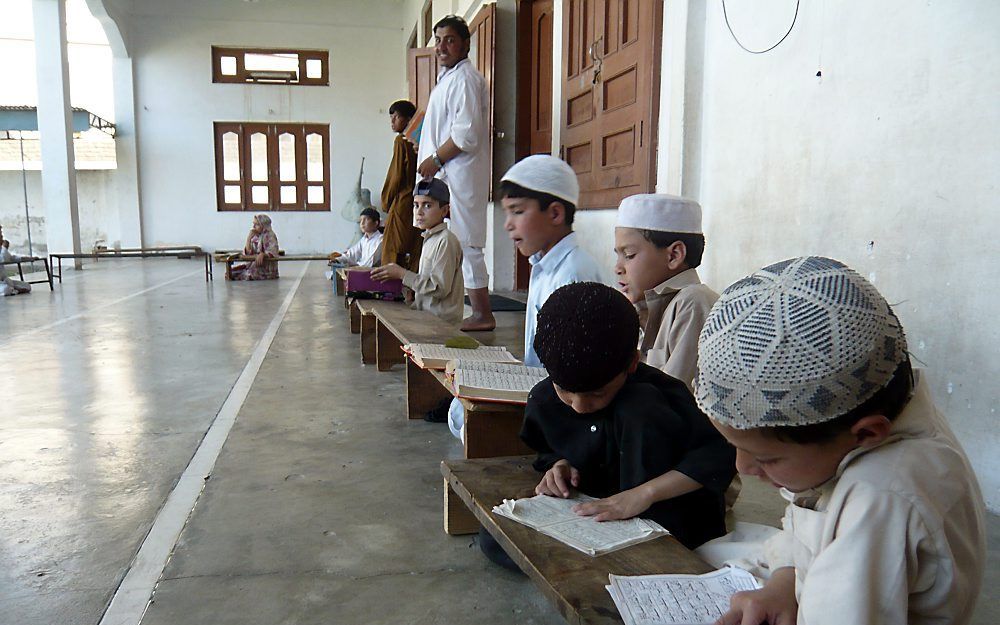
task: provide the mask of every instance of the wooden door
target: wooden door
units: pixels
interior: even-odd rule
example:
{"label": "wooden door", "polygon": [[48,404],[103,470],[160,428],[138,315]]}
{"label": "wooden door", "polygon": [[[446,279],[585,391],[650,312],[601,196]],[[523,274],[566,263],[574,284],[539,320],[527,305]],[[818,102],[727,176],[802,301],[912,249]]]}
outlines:
{"label": "wooden door", "polygon": [[407,53],[407,77],[409,85],[409,98],[418,111],[426,111],[430,94],[437,82],[438,68],[438,62],[433,46],[424,48],[410,48]]}
{"label": "wooden door", "polygon": [[581,187],[580,208],[613,208],[627,195],[652,191],[655,181],[656,125],[658,115],[660,48],[662,33],[662,2],[655,0],[567,0],[564,4],[563,34],[564,39],[561,153],[578,174]]}
{"label": "wooden door", "polygon": [[528,154],[552,154],[552,100],[553,32],[553,0],[537,0],[531,3],[530,44],[530,101],[528,115],[529,123]]}
{"label": "wooden door", "polygon": [[[485,78],[488,97],[488,117],[490,169],[491,173],[490,180],[492,181],[493,145],[494,81],[495,37],[495,14],[496,4],[490,4],[483,7],[476,15],[469,25],[471,36],[469,60]],[[492,183],[488,197],[492,201]]]}

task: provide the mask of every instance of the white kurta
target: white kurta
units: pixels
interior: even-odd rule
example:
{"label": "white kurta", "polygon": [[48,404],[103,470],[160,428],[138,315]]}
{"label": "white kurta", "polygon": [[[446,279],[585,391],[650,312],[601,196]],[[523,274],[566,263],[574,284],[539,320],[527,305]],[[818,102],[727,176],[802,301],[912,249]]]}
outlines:
{"label": "white kurta", "polygon": [[489,98],[485,80],[468,59],[464,59],[451,68],[444,68],[439,72],[438,81],[430,96],[421,132],[417,162],[421,163],[450,138],[463,151],[448,162],[435,176],[448,184],[451,195],[451,208],[449,227],[464,247],[485,247],[487,233],[486,212],[490,182]]}
{"label": "white kurta", "polygon": [[371,234],[365,234],[338,259],[344,265],[350,266],[373,267],[380,262],[383,240],[383,234],[378,231]]}
{"label": "white kurta", "polygon": [[[0,297],[4,296],[30,292],[31,288],[30,284],[9,277],[5,265],[0,265]],[[0,262],[14,262],[23,258],[22,256],[13,254],[6,248],[0,246]]]}

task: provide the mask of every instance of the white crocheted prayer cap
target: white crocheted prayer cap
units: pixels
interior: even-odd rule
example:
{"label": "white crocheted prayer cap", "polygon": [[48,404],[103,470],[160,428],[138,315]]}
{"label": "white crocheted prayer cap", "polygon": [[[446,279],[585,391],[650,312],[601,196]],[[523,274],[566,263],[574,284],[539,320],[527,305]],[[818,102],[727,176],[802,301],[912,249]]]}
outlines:
{"label": "white crocheted prayer cap", "polygon": [[702,234],[702,210],[699,204],[693,200],[668,194],[638,194],[623,198],[618,210],[617,227],[623,227],[679,233]]}
{"label": "white crocheted prayer cap", "polygon": [[696,399],[700,408],[713,419],[737,429],[778,426],[800,426],[828,421],[855,409],[887,384],[906,355],[906,341],[901,324],[881,294],[865,278],[836,260],[819,257],[804,257],[787,260],[764,268],[726,288],[710,312],[699,339],[699,373],[696,379]]}
{"label": "white crocheted prayer cap", "polygon": [[549,194],[575,205],[579,203],[579,184],[576,174],[568,164],[555,156],[538,154],[529,156],[516,163],[504,174],[501,181],[508,181],[530,190]]}

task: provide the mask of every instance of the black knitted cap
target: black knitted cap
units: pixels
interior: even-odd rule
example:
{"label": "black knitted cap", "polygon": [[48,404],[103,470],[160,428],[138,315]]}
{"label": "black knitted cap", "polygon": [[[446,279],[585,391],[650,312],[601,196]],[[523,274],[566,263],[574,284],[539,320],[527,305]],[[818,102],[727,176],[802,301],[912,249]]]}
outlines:
{"label": "black knitted cap", "polygon": [[568,392],[587,392],[597,390],[625,371],[636,353],[639,333],[639,320],[635,308],[623,294],[608,286],[593,281],[563,286],[550,295],[539,312],[533,345],[538,356],[555,384]]}

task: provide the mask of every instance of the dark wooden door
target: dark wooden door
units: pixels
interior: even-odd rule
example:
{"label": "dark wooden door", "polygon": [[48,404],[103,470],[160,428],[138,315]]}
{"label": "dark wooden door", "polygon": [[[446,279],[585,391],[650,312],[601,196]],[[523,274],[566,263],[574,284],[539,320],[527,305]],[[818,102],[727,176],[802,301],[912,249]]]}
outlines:
{"label": "dark wooden door", "polygon": [[433,46],[424,48],[412,48],[407,50],[407,77],[409,85],[409,94],[410,100],[416,107],[417,111],[426,111],[430,94],[436,84],[438,72],[438,62]]}
{"label": "dark wooden door", "polygon": [[553,0],[539,0],[531,3],[531,46],[530,107],[529,154],[552,154],[552,106],[553,26]]}
{"label": "dark wooden door", "polygon": [[[493,145],[494,94],[495,29],[496,21],[495,17],[496,3],[485,5],[478,13],[469,25],[471,36],[470,61],[485,78],[489,103],[488,118],[490,167],[492,181]],[[492,201],[492,187],[488,197]]]}
{"label": "dark wooden door", "polygon": [[656,124],[658,115],[660,48],[662,33],[662,2],[655,0],[567,0],[564,6],[563,32],[564,43],[561,153],[578,174],[581,187],[580,208],[615,208],[623,197],[652,190],[655,182]]}

